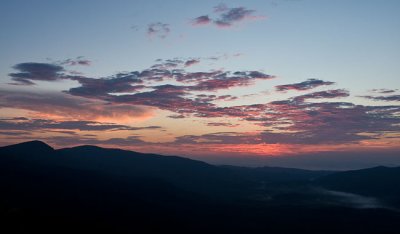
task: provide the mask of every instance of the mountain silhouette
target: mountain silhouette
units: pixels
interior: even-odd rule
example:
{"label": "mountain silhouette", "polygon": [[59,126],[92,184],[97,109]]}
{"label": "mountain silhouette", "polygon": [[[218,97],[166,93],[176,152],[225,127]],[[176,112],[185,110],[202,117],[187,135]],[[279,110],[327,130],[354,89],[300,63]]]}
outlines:
{"label": "mountain silhouette", "polygon": [[231,176],[224,170],[206,163],[194,160],[173,156],[163,156],[152,154],[145,154],[136,152],[117,149],[110,149],[93,146],[81,146],[57,150],[53,150],[51,147],[40,141],[33,141],[0,148],[1,157],[0,162],[5,161],[17,163],[26,167],[33,167],[37,166],[49,168],[55,168],[55,167],[86,171],[91,171],[99,173],[106,173],[113,176],[142,177],[157,178],[167,181],[184,189],[201,193],[209,193],[222,196],[227,193],[231,193],[232,184],[236,183],[236,179]]}
{"label": "mountain silhouette", "polygon": [[117,176],[140,177],[158,178],[186,190],[213,196],[214,198],[223,197],[225,200],[229,198],[237,199],[238,197],[245,196],[247,192],[262,182],[307,181],[329,173],[322,171],[314,171],[285,168],[261,167],[263,168],[251,168],[228,166],[215,166],[200,161],[174,156],[164,156],[153,154],[147,154],[118,149],[103,148],[95,146],[86,145],[55,150],[43,142],[37,141],[31,141],[0,148],[0,154],[4,156],[0,158],[0,162],[5,160],[29,167],[39,166],[43,167],[52,168],[58,167],[86,171],[90,171]]}
{"label": "mountain silhouette", "polygon": [[3,155],[11,155],[16,156],[33,154],[37,156],[37,155],[42,154],[47,154],[53,152],[54,150],[52,147],[41,141],[35,140],[34,141],[30,141],[17,144],[13,145],[5,146],[0,148]]}
{"label": "mountain silhouette", "polygon": [[[32,141],[0,148],[0,217],[4,224],[0,228],[3,233],[79,233],[83,232],[96,233],[203,233],[208,232],[231,233],[291,233],[295,232],[316,233],[396,233],[400,215],[397,211],[383,208],[369,209],[359,209],[345,203],[336,201],[337,197],[319,192],[318,187],[371,195],[382,196],[378,190],[379,180],[385,184],[386,193],[393,192],[396,187],[398,168],[376,168],[347,172],[313,171],[289,168],[264,167],[256,168],[211,165],[203,162],[175,156],[165,156],[91,146],[81,146],[56,150],[41,141]],[[348,190],[358,184],[357,190]],[[370,181],[370,187],[364,187]]]}

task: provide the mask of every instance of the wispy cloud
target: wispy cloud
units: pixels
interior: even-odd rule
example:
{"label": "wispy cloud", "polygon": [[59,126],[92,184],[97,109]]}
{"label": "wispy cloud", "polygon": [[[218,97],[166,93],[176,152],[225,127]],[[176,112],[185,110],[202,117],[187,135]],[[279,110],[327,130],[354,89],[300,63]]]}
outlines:
{"label": "wispy cloud", "polygon": [[347,97],[349,96],[349,92],[346,90],[342,89],[339,89],[335,90],[331,90],[316,92],[311,93],[294,97],[292,100],[298,102],[303,102],[309,99],[330,99],[334,98]]}
{"label": "wispy cloud", "polygon": [[83,145],[81,144],[92,145],[97,145],[116,146],[123,147],[139,145],[144,145],[146,146],[151,144],[140,139],[140,136],[133,135],[125,138],[113,138],[102,140],[97,138],[93,136],[82,136],[78,138],[79,140],[77,141],[77,137],[69,136],[54,136],[50,138],[46,139],[47,142],[60,146]]}
{"label": "wispy cloud", "polygon": [[175,143],[180,144],[255,144],[254,137],[254,135],[249,135],[241,133],[231,132],[215,132],[217,133],[213,133],[196,136],[197,135],[187,135],[181,136],[176,138]]}
{"label": "wispy cloud", "polygon": [[196,17],[192,20],[192,25],[195,26],[209,25],[212,24],[220,28],[227,28],[235,26],[242,22],[252,20],[258,20],[265,19],[265,16],[258,16],[253,14],[257,11],[248,9],[244,7],[240,7],[230,8],[226,5],[222,3],[214,7],[214,10],[212,14],[216,17],[211,17],[208,15],[204,15]]}
{"label": "wispy cloud", "polygon": [[159,129],[162,128],[158,126],[138,127],[133,127],[125,125],[116,124],[110,123],[103,123],[92,121],[59,121],[44,119],[28,119],[24,120],[8,119],[0,119],[0,128],[6,130],[22,130],[26,131],[33,130],[54,129],[61,130],[67,130],[90,131],[123,130],[135,131],[140,130]]}
{"label": "wispy cloud", "polygon": [[239,124],[235,124],[224,122],[210,122],[206,124],[208,125],[206,126],[219,127],[235,127],[239,126]]}
{"label": "wispy cloud", "polygon": [[372,96],[369,95],[365,96],[358,96],[361,97],[375,101],[400,101],[400,95],[395,95],[379,96]]}
{"label": "wispy cloud", "polygon": [[393,93],[399,90],[397,89],[374,89],[370,90],[371,92],[383,94]]}
{"label": "wispy cloud", "polygon": [[279,91],[283,91],[294,90],[301,91],[308,90],[321,86],[331,85],[336,84],[333,82],[320,80],[318,79],[309,79],[303,82],[291,84],[281,85],[276,86],[276,90]]}
{"label": "wispy cloud", "polygon": [[58,63],[56,64],[67,66],[75,66],[79,65],[84,66],[90,66],[92,63],[93,62],[89,60],[84,58],[83,56],[79,56],[73,59],[67,59],[55,62]]}
{"label": "wispy cloud", "polygon": [[152,23],[148,25],[147,30],[147,34],[150,38],[157,37],[163,39],[165,39],[169,34],[171,30],[169,24],[164,23],[160,22],[155,22],[157,23]]}

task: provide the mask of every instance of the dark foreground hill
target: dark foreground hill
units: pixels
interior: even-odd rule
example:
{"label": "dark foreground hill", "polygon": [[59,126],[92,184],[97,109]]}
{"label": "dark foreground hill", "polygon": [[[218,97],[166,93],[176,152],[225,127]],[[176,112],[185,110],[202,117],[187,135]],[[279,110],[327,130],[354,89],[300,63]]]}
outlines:
{"label": "dark foreground hill", "polygon": [[317,181],[317,183],[322,186],[329,189],[364,195],[366,196],[377,197],[399,208],[400,208],[400,167],[395,167],[391,168],[389,167],[379,166],[379,167],[335,173],[321,177]]}
{"label": "dark foreground hill", "polygon": [[[92,146],[84,146],[55,150],[39,140],[0,148],[0,228],[3,233],[163,233],[169,232],[202,233],[290,233],[296,232],[313,233],[399,233],[400,212],[380,206],[360,210],[351,199],[327,193],[326,187],[357,194],[359,190],[349,190],[338,185],[332,185],[333,178],[342,176],[342,172],[312,171],[282,168],[249,168],[226,166],[215,166],[198,161],[177,157],[146,154],[116,149],[108,149]],[[392,192],[389,185],[400,181],[392,178],[388,183],[386,192]],[[380,198],[380,194],[364,192],[360,195],[375,195]],[[364,178],[359,177],[353,184],[359,184]],[[351,180],[343,179],[343,184]],[[389,181],[385,176],[380,179]]]}

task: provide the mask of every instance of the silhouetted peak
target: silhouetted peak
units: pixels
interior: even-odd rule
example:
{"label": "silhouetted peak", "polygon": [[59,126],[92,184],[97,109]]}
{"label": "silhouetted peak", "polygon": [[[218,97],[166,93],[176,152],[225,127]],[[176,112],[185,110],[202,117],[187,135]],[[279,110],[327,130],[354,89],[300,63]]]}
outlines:
{"label": "silhouetted peak", "polygon": [[37,140],[32,140],[34,141],[30,141],[16,144],[3,147],[0,148],[2,150],[17,152],[23,152],[28,154],[33,153],[45,153],[49,152],[54,151],[54,149],[45,143],[41,141]]}
{"label": "silhouetted peak", "polygon": [[392,167],[382,166],[377,166],[370,169],[379,169],[383,170],[384,169],[388,169]]}
{"label": "silhouetted peak", "polygon": [[53,148],[44,142],[37,140],[32,140],[34,141],[29,141],[17,144],[15,145],[18,146],[34,147],[39,148],[45,148],[49,149],[54,150]]}

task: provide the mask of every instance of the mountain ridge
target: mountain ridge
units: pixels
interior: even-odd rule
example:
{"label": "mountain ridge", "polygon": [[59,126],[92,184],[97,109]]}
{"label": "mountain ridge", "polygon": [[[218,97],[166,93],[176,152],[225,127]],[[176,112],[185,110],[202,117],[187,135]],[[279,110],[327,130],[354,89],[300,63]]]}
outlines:
{"label": "mountain ridge", "polygon": [[[194,160],[175,156],[166,156],[93,146],[81,146],[54,150],[42,142],[34,141],[0,148],[0,216],[10,228],[18,226],[41,232],[48,229],[48,234],[58,230],[62,233],[80,232],[117,233],[164,233],[168,230],[177,233],[205,233],[215,231],[222,233],[292,233],[297,232],[314,233],[396,233],[396,228],[400,219],[400,213],[383,207],[361,209],[354,207],[354,202],[345,200],[332,193],[322,193],[314,186],[331,187],[322,178],[342,176],[341,172],[313,171],[289,168],[266,167],[252,168],[229,166],[217,166]],[[381,167],[372,171],[388,170]],[[356,225],[349,228],[348,221]],[[399,200],[388,200],[394,204]],[[382,227],[387,227],[386,231],[382,232]],[[6,230],[3,225],[0,230]]]}

